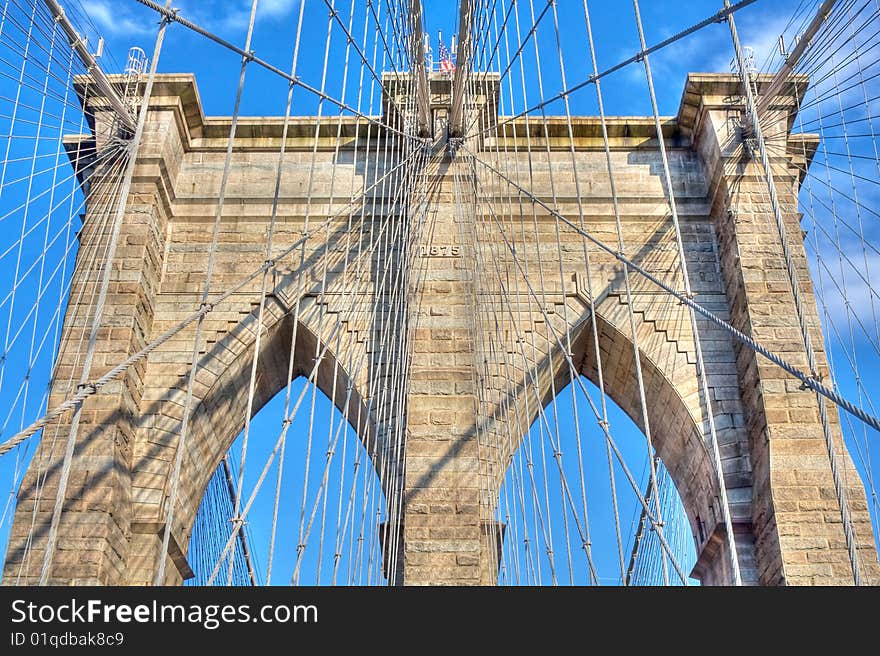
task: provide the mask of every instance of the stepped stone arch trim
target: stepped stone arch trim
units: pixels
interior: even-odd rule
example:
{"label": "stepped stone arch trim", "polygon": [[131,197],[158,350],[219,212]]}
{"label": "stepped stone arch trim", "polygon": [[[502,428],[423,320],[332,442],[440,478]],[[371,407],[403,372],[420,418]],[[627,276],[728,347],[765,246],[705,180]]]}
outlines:
{"label": "stepped stone arch trim", "polygon": [[[224,455],[244,429],[249,376],[253,350],[253,341],[243,347],[234,364],[224,371],[194,409],[186,459],[188,467],[180,476],[195,493],[184,505],[185,512],[179,516],[181,535],[188,536],[207,483]],[[262,344],[253,407],[253,417],[273,398],[296,380],[308,376],[316,350],[322,348],[312,330],[302,324],[298,326],[293,378],[287,381],[287,364],[293,320],[289,314],[268,329]],[[346,404],[347,390],[350,382],[349,373],[338,355],[328,348],[319,366],[313,384],[328,398],[357,434],[368,453],[372,454],[372,437],[375,433],[368,418],[368,410],[356,385],[352,382],[351,396]],[[281,424],[265,438],[274,442],[281,430]],[[291,433],[287,439],[296,439],[297,435]]]}
{"label": "stepped stone arch trim", "polygon": [[[708,442],[702,437],[706,418],[705,408],[692,391],[696,381],[696,369],[682,352],[674,358],[663,358],[663,354],[640,343],[640,356],[653,444],[656,452],[668,469],[687,513],[698,555],[705,551],[709,566],[700,568],[726,572],[727,550],[718,548],[718,532],[723,530],[717,481]],[[613,297],[601,300],[597,305],[596,315],[606,394],[633,422],[644,435],[644,424],[636,377],[632,342],[628,325],[620,325],[626,314],[613,314],[619,300]],[[599,382],[591,315],[588,302],[587,309],[581,311],[569,333],[573,362],[579,373],[598,387]],[[570,367],[557,343],[536,367],[541,407],[545,409],[571,384]],[[534,391],[523,391],[530,397],[518,399],[516,411],[521,436],[540,420]],[[521,437],[514,446],[514,453],[502,455],[503,466],[499,467],[494,489],[500,489],[512,459],[521,444]],[[738,550],[741,562],[752,563],[754,556],[751,540],[738,536]],[[726,477],[728,487],[746,485],[746,494],[750,494],[747,481],[739,474]],[[596,426],[585,422],[583,429],[592,438],[605,440]],[[734,518],[735,524],[747,525],[747,508],[740,508],[740,519]],[[628,483],[623,481],[618,485],[624,495],[633,493]],[[641,333],[647,323],[637,315],[636,330]],[[592,410],[584,409],[584,416],[592,416]],[[558,332],[560,340],[566,342],[564,334]],[[612,437],[617,438],[611,425]],[[743,438],[733,433],[732,438]]]}
{"label": "stepped stone arch trim", "polygon": [[[208,483],[224,455],[244,428],[249,382],[256,337],[257,309],[255,308],[233,328],[217,336],[207,335],[207,350],[200,358],[185,456],[182,467],[173,535],[183,551],[189,539],[198,509]],[[288,380],[288,361],[294,324],[294,311],[270,295],[267,300],[254,395],[253,415],[257,414],[271,399],[298,378],[308,376],[313,368],[316,354],[325,348],[313,384],[329,399],[355,432],[372,460],[378,446],[376,439],[377,432],[362,390],[368,375],[361,370],[358,380],[353,380],[347,366],[350,358],[356,362],[360,356],[350,343],[352,335],[342,335],[338,343],[328,328],[332,321],[325,321],[322,339],[318,338],[317,309],[313,298],[303,298],[294,351],[293,378]],[[147,521],[163,523],[170,484],[170,460],[164,471],[156,472],[153,460],[135,455],[132,476],[132,495],[135,502],[134,514]],[[166,398],[144,409],[138,421],[138,446],[147,450],[163,425],[179,427],[174,398],[180,399],[185,392],[186,376],[181,374],[179,387],[166,392]],[[129,564],[129,570],[140,571],[146,584],[150,571],[156,571],[145,558],[138,566],[136,554],[134,562]],[[157,495],[157,475],[161,494],[160,503],[136,503],[140,499],[149,500]],[[276,440],[281,429],[280,421],[277,430],[270,433],[267,439]],[[178,433],[167,431],[173,441]],[[169,584],[177,581],[173,572]],[[251,439],[261,439],[252,433]]]}

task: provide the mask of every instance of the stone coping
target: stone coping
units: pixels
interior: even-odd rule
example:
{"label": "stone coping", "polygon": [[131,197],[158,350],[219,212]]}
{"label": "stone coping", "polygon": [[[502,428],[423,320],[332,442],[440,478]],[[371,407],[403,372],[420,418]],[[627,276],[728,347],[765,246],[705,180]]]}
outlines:
{"label": "stone coping", "polygon": [[[231,116],[205,116],[195,76],[189,73],[156,75],[151,104],[153,110],[174,110],[187,148],[191,150],[208,150],[225,149],[231,123]],[[664,135],[670,147],[690,147],[707,111],[713,109],[736,109],[742,107],[739,76],[731,74],[707,73],[689,73],[677,116],[661,118]],[[371,130],[373,139],[379,136],[374,124],[363,118],[331,115],[324,118],[319,124],[314,116],[293,116],[288,122],[288,149],[312,149],[317,130],[319,151],[336,148],[337,136],[342,139],[341,148],[351,148]],[[490,146],[524,142],[527,123],[530,138],[543,147],[543,139],[548,136],[552,148],[568,148],[568,118],[564,116],[502,118],[498,118],[499,131],[489,142]],[[282,116],[241,116],[239,120],[236,139],[237,148],[256,151],[279,150],[284,121]],[[653,118],[642,116],[608,116],[606,124],[613,148],[656,147],[656,132]],[[577,149],[592,150],[604,147],[600,117],[595,116],[574,116],[570,118]],[[802,98],[809,83],[806,75],[793,75],[790,86],[770,108],[788,110],[790,129],[795,119],[796,98]],[[451,83],[447,77],[431,76],[432,95],[444,94]],[[97,112],[108,108],[99,96],[91,96],[87,101]],[[88,77],[77,75],[74,86],[82,99]],[[756,81],[759,90],[769,85],[773,75],[759,75]],[[396,84],[400,76],[385,73],[382,78],[389,84]],[[121,86],[125,82],[122,75],[111,75],[110,80]],[[494,76],[486,76],[492,83]]]}

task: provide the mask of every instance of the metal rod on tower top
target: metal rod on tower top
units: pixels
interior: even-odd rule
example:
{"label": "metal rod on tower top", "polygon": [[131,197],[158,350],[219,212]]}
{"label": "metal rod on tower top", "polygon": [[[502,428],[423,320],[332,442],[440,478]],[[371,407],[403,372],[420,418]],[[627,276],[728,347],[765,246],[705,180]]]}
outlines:
{"label": "metal rod on tower top", "polygon": [[458,46],[456,57],[456,65],[453,82],[452,106],[450,110],[449,129],[450,136],[463,136],[463,109],[466,81],[471,69],[470,62],[472,35],[472,24],[474,13],[474,3],[470,0],[461,0],[461,7]]}
{"label": "metal rod on tower top", "polygon": [[758,103],[757,110],[759,115],[765,113],[773,99],[796,67],[800,59],[815,37],[822,25],[828,17],[836,4],[836,0],[825,0],[805,32],[804,32],[795,48],[787,58],[784,64],[773,79]]}
{"label": "metal rod on tower top", "polygon": [[64,10],[56,0],[43,0],[55,20],[66,34],[73,49],[86,68],[87,72],[93,79],[100,92],[106,97],[111,106],[127,129],[134,131],[136,127],[134,119],[126,107],[122,99],[85,45],[84,41],[65,14]]}
{"label": "metal rod on tower top", "polygon": [[431,122],[429,82],[425,65],[426,57],[425,40],[422,25],[422,9],[421,0],[410,0],[409,18],[411,25],[410,41],[411,49],[411,69],[415,74],[415,82],[417,98],[418,122],[418,131],[420,136],[425,137],[431,136]]}

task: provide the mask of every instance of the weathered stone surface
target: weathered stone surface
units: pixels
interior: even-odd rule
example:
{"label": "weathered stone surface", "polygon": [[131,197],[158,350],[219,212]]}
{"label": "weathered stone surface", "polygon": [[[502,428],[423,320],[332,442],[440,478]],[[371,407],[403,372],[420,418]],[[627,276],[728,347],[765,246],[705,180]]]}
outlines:
{"label": "weathered stone surface", "polygon": [[[384,490],[403,493],[398,579],[408,584],[493,584],[504,527],[491,521],[508,462],[538,410],[533,395],[503,398],[510,382],[537,386],[545,403],[566,382],[567,365],[554,336],[567,335],[573,362],[595,382],[598,365],[590,319],[594,310],[607,393],[632,417],[641,418],[623,278],[614,259],[591,248],[587,267],[583,239],[531,204],[516,208],[503,186],[482,186],[486,206],[500,200],[508,215],[462,214],[455,179],[473,174],[470,161],[436,155],[421,175],[429,207],[407,288],[382,283],[381,276],[401,253],[399,236],[374,242],[386,218],[367,207],[363,230],[350,231],[346,203],[402,157],[391,137],[353,118],[325,119],[316,127],[314,118],[295,118],[282,165],[276,264],[261,346],[256,411],[287,384],[287,360],[294,329],[296,375],[309,374],[321,344],[329,347],[317,370],[317,384],[352,420],[374,460],[397,453],[391,432],[403,419],[383,416],[399,361],[377,349],[378,336],[403,321],[390,291],[405,299],[411,362],[405,401],[405,467],[378,467]],[[814,395],[800,390],[797,382],[701,319],[699,325],[743,576],[749,584],[847,584],[853,582]],[[154,528],[164,520],[195,329],[193,325],[164,344],[85,404],[51,583],[150,584],[156,575],[161,542]],[[109,299],[93,372],[99,376],[199,308],[230,120],[203,116],[192,76],[161,75],[157,82],[113,269]],[[734,76],[691,75],[678,117],[663,122],[688,263],[699,302],[798,366],[807,366],[779,244],[756,163],[746,157],[734,122],[741,108]],[[684,501],[700,555],[696,573],[707,585],[731,582],[695,367],[694,338],[684,309],[633,275],[633,303],[653,440]],[[205,317],[194,408],[173,535],[184,550],[206,482],[243,426],[260,287],[259,277]],[[572,156],[565,117],[508,122],[478,145],[486,159],[608,244],[617,239],[599,119],[574,117]],[[282,123],[279,118],[241,118],[222,218],[214,274],[214,290],[227,289],[263,264]],[[663,281],[678,287],[675,251],[652,119],[610,118],[613,163],[628,255]],[[29,583],[37,581],[68,425],[50,425],[20,492],[3,581]],[[806,299],[813,298],[796,211],[799,163],[815,144],[809,136],[789,137],[781,122],[774,166]],[[495,220],[509,227],[508,238],[541,287],[539,305],[522,283],[509,289],[504,305],[472,271],[495,261],[510,280],[517,280],[516,264],[504,251]],[[89,322],[88,302],[72,302],[67,310],[56,381],[78,378],[76,346]],[[878,570],[863,489],[854,484],[849,493],[865,575],[876,583]],[[99,273],[89,266],[105,227],[86,220],[71,298],[95,284]],[[837,451],[850,482],[858,480],[831,411]],[[492,346],[491,378],[485,388],[473,384],[488,344]],[[366,148],[389,147],[382,170],[365,170]],[[302,257],[305,271],[297,326],[289,311],[298,301],[293,279]],[[827,371],[815,305],[807,303],[822,371]],[[322,229],[301,249],[279,256],[317,223]],[[166,567],[167,583],[179,583],[185,570],[179,559]],[[474,313],[497,321],[491,335],[478,331]],[[57,381],[48,404],[53,407],[72,391]],[[360,278],[345,262],[363,249]],[[433,102],[440,112],[449,94],[438,87]],[[35,528],[29,559],[23,560],[32,521]],[[775,120],[792,100],[782,95]],[[398,190],[390,183],[371,197]]]}

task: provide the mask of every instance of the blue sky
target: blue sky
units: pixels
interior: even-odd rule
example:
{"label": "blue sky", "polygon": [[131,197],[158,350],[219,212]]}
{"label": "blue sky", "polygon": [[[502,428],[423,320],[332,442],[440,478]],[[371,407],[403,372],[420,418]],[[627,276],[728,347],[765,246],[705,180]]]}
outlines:
{"label": "blue sky", "polygon": [[[207,114],[230,114],[237,75],[237,56],[175,25],[165,47],[159,70],[195,72]],[[713,25],[651,57],[663,114],[676,113],[687,71],[728,71],[733,56],[726,24]],[[143,47],[150,55],[155,35],[155,13],[131,0],[81,0],[120,63],[129,46]],[[601,67],[607,67],[633,55],[638,49],[638,38],[630,3],[593,2],[590,7]],[[298,0],[271,0],[259,4],[253,44],[257,55],[285,70],[289,70]],[[173,3],[183,16],[238,45],[243,45],[251,4],[246,0],[187,0]],[[741,11],[737,18],[744,42],[754,47],[761,63],[776,46],[778,38],[799,2],[792,0],[763,1]],[[655,44],[718,11],[719,3],[713,0],[698,0],[690,2],[647,1],[641,4],[648,45]],[[589,64],[584,37],[582,2],[558,2],[563,41],[571,83],[585,78]],[[639,115],[648,113],[646,93],[633,93],[633,83],[645,80],[640,66],[630,66],[605,84],[610,114]],[[424,0],[426,25],[436,51],[437,32],[443,32],[446,42],[458,28],[457,4],[450,0]],[[316,28],[311,35],[307,30],[301,76],[316,87],[320,79],[324,32]],[[261,94],[246,94],[242,112],[248,114],[273,113],[268,101],[273,97],[260,78]],[[306,0],[307,26],[326,25],[326,6],[322,0]],[[589,88],[577,96],[592,104],[593,93]],[[283,103],[283,89],[276,102]],[[536,0],[536,12],[542,3]]]}
{"label": "blue sky", "polygon": [[[838,382],[849,397],[869,399],[880,386],[880,367],[862,366],[858,386],[850,360],[880,364],[875,339],[870,286],[859,283],[859,275],[870,280],[880,273],[880,253],[862,248],[864,243],[834,221],[824,204],[836,204],[854,222],[847,199],[822,191],[822,181],[844,189],[851,180],[847,167],[830,159],[814,171],[813,192],[817,200],[804,223],[813,237],[812,251],[834,256],[830,264],[813,265],[817,283],[825,275],[823,317],[827,332],[835,336],[831,353],[844,373]],[[233,109],[240,57],[176,24],[169,27],[159,72],[195,72],[206,114],[227,116]],[[726,24],[712,25],[650,57],[662,114],[676,114],[688,71],[729,71],[733,53]],[[352,466],[360,445],[347,426],[339,440],[347,455],[331,462],[333,489],[319,496],[319,485],[311,478],[304,504],[299,489],[304,475],[302,454],[291,447],[285,461],[287,510],[294,515],[318,509],[345,514],[351,489],[358,498],[373,484]],[[108,43],[102,63],[108,72],[119,72],[129,46],[141,47],[151,56],[157,23],[155,13],[131,0],[80,0],[95,26],[89,29],[91,44],[101,35]],[[759,69],[775,70],[778,37],[789,27],[790,18],[801,4],[799,0],[764,0],[736,15],[743,42],[754,48]],[[263,0],[258,11],[252,47],[258,56],[286,71],[290,66],[299,0]],[[594,2],[590,8],[601,70],[631,56],[640,48],[630,2]],[[251,4],[248,0],[182,0],[173,4],[184,16],[236,44],[243,45]],[[649,46],[718,11],[719,0],[676,2],[645,0],[641,6]],[[557,2],[569,85],[582,81],[591,73],[583,23],[582,3],[574,0]],[[647,115],[651,110],[642,65],[632,65],[603,81],[608,114]],[[313,87],[320,87],[328,10],[323,0],[308,0],[299,76]],[[284,110],[287,82],[257,67],[250,66],[242,102],[243,115],[280,115]],[[284,395],[279,393],[254,419],[244,490],[250,490],[279,432]],[[596,558],[603,584],[615,581],[616,565],[608,491],[600,486],[591,502]],[[632,469],[644,486],[645,466],[644,440],[628,418],[612,407],[612,421]],[[272,476],[255,504],[249,527],[258,561],[265,570],[273,484]],[[449,0],[424,0],[426,25],[436,52],[438,30],[447,42],[458,26],[456,3]],[[561,89],[551,24],[544,22],[538,32],[546,97]],[[342,95],[344,38],[335,25],[326,88],[331,97]],[[338,421],[321,393],[313,396],[323,442],[333,442]],[[588,448],[588,476],[598,481],[607,478],[602,442],[593,433]],[[572,110],[580,115],[597,113],[594,89],[589,87],[572,96]],[[804,111],[805,130],[814,130],[824,111],[827,125],[833,122],[834,107],[822,102]],[[374,560],[376,539],[373,515],[382,500],[374,495],[358,517],[369,532]],[[566,431],[569,453],[573,412],[569,393],[563,392],[555,409]],[[849,309],[830,281],[830,273],[823,266],[847,270]],[[624,532],[629,533],[638,512],[632,493],[621,491]],[[293,567],[290,551],[278,554],[274,582],[288,582]],[[313,96],[297,91],[293,114],[312,115],[319,105]],[[7,457],[0,461],[0,490],[9,489],[15,476],[16,462]],[[316,576],[318,557],[314,549],[307,550],[302,571]],[[291,430],[294,435],[307,434],[309,412],[301,412]],[[323,551],[322,582],[330,582],[332,549]],[[16,387],[8,382],[0,391],[0,407],[11,404]],[[864,205],[879,207],[875,186],[862,189]],[[505,98],[505,113],[523,110],[523,97]],[[855,174],[873,176],[872,162],[855,162]],[[864,233],[875,243],[876,225],[865,212]],[[865,448],[862,460],[880,466],[876,451]],[[363,7],[358,7],[353,21],[355,37],[363,23]],[[839,264],[835,244],[839,240],[841,249],[855,264]],[[526,49],[527,75],[535,74],[533,51]],[[356,89],[350,78],[346,102],[357,105]],[[549,467],[548,490],[558,488],[558,478]],[[854,430],[860,444],[878,436]],[[348,19],[348,2],[337,3],[343,21]],[[21,421],[37,416],[35,406],[21,413]],[[530,85],[528,106],[537,101],[536,86]],[[296,526],[288,526],[287,543],[295,540]],[[31,451],[23,450],[17,460],[20,468]],[[378,102],[362,109],[367,113],[378,113]],[[573,581],[586,583],[582,567]],[[294,384],[294,399],[303,387],[300,381]],[[546,563],[538,574],[547,583]],[[312,466],[320,470],[324,464],[319,457]],[[562,112],[559,102],[547,112]],[[543,0],[535,0],[535,11],[541,10]],[[578,391],[581,414],[586,404]],[[550,501],[562,504],[554,491]],[[684,557],[694,559],[692,547]],[[344,557],[342,569],[352,564]],[[316,582],[304,575],[302,583]],[[5,536],[8,522],[0,527]]]}

